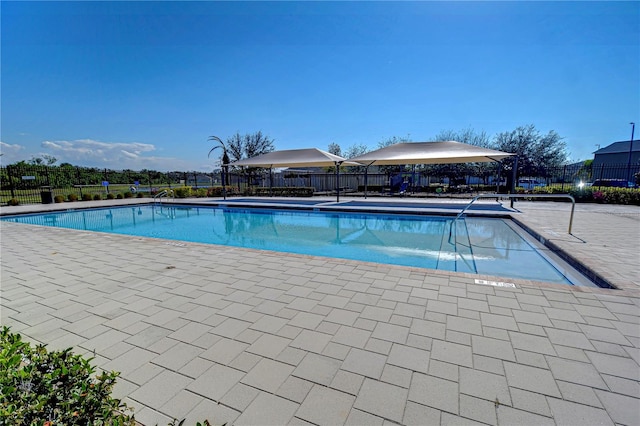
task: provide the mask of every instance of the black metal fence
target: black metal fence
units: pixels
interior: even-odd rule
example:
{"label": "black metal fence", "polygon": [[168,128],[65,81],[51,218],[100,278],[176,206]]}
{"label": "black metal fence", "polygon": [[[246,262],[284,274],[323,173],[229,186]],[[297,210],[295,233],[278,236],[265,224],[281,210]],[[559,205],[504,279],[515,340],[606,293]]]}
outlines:
{"label": "black metal fence", "polygon": [[[94,199],[153,194],[162,189],[188,186],[196,189],[222,186],[222,175],[218,172],[209,173],[176,171],[171,172],[115,170],[68,166],[53,166],[18,164],[0,168],[0,204],[5,205],[15,200],[21,204],[50,203],[56,199]],[[388,168],[365,174],[363,170],[354,171],[347,168],[341,172],[339,186],[342,191],[353,193],[363,192],[366,188],[370,194],[397,192],[403,183],[406,192],[419,193],[441,192],[452,193],[466,193],[486,191],[505,191],[511,183],[511,171],[491,167],[479,168],[456,165],[441,165],[422,168]],[[327,193],[336,191],[338,184],[334,170],[286,170],[274,173],[264,170],[250,174],[243,172],[233,172],[226,176],[226,184],[235,190],[231,193],[246,194],[251,193],[251,188],[262,187],[310,187],[317,193]],[[626,177],[630,175],[632,184],[637,184],[640,177],[640,165],[602,165],[594,168],[581,165],[569,165],[546,170],[542,176],[519,177],[516,187],[523,182],[532,185],[552,186],[559,192],[568,192],[577,185],[595,183],[599,184],[614,179],[626,181]]]}

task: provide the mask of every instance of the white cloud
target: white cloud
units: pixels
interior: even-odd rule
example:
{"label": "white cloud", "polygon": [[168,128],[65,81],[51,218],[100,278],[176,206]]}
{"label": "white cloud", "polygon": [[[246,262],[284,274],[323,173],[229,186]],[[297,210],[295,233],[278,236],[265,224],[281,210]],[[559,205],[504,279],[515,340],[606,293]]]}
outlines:
{"label": "white cloud", "polygon": [[0,163],[6,165],[14,163],[23,159],[20,152],[24,150],[23,146],[16,144],[10,144],[0,141],[0,153],[2,154],[0,157]]}
{"label": "white cloud", "polygon": [[163,171],[174,170],[192,170],[194,166],[185,160],[176,158],[149,155],[157,150],[154,145],[134,142],[104,142],[87,139],[69,141],[45,141],[40,145],[58,159],[58,163],[68,162],[74,165],[107,168],[116,170],[127,169],[137,170],[148,169]]}
{"label": "white cloud", "polygon": [[127,150],[121,150],[121,153],[126,157],[133,159],[137,159],[139,158],[139,154],[134,153],[126,151]]}

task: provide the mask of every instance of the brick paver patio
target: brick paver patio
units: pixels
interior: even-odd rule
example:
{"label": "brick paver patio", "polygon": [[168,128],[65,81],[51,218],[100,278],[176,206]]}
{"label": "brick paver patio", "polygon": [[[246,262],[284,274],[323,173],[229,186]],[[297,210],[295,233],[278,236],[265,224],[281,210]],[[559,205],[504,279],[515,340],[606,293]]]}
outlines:
{"label": "brick paver patio", "polygon": [[640,425],[640,307],[639,274],[640,208],[617,206],[577,206],[573,236],[566,236],[567,204],[517,202],[517,218],[570,253],[625,290],[594,289],[505,279],[516,284],[516,289],[477,284],[471,275],[273,252],[13,224],[1,222],[1,322],[34,341],[47,343],[52,350],[73,346],[77,352],[93,355],[99,367],[122,372],[115,393],[136,409],[136,418],[145,425],[166,424],[173,418],[240,425],[259,424],[491,424],[603,424]]}

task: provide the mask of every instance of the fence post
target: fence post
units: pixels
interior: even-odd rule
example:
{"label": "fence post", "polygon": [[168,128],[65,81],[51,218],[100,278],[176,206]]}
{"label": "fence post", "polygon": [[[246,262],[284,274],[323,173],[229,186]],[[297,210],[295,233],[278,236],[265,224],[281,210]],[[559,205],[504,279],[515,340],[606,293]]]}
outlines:
{"label": "fence post", "polygon": [[566,165],[564,165],[563,170],[562,182],[561,187],[561,191],[564,191],[564,186],[566,174]]}
{"label": "fence post", "polygon": [[14,185],[13,176],[11,172],[12,168],[11,167],[7,167],[6,169],[9,180],[10,186],[11,198],[15,198],[15,189]]}

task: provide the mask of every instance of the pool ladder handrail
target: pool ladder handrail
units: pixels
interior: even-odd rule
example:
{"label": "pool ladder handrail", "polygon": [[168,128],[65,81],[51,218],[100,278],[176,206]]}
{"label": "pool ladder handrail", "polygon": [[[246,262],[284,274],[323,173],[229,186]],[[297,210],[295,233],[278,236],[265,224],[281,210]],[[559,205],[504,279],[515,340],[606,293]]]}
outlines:
{"label": "pool ladder handrail", "polygon": [[[468,242],[468,246],[461,243],[461,246],[468,247],[470,256],[472,260],[472,268],[468,262],[463,255],[459,254],[458,250],[458,246],[457,231],[456,233],[456,237],[453,242],[451,241],[452,233],[452,229],[455,219],[451,222],[448,243],[454,247],[454,252],[456,255],[456,263],[458,255],[464,264],[465,263],[469,269],[477,273],[477,267],[473,253],[473,248],[468,230],[468,228],[466,232]],[[466,222],[464,222],[465,227],[466,229]]]}
{"label": "pool ladder handrail", "polygon": [[153,199],[154,203],[157,202],[161,203],[162,197],[174,196],[173,195],[173,190],[164,190],[153,196]]}
{"label": "pool ladder handrail", "polygon": [[572,204],[571,209],[568,229],[567,233],[572,236],[572,226],[575,208],[575,201],[574,197],[568,194],[479,194],[470,201],[458,214],[455,219],[451,222],[450,227],[449,238],[451,238],[452,227],[456,220],[460,218],[471,206],[476,201],[481,198],[507,198],[511,199],[518,198],[567,198],[571,200]]}

